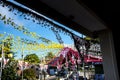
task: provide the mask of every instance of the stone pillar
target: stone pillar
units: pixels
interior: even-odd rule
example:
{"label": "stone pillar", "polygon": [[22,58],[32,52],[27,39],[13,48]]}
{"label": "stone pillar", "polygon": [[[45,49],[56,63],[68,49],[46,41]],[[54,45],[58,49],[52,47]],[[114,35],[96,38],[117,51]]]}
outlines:
{"label": "stone pillar", "polygon": [[112,31],[108,30],[103,30],[105,31],[101,31],[99,35],[101,47],[101,49],[103,57],[103,65],[105,77],[105,80],[119,80],[118,67],[117,66],[116,55],[115,50],[114,43],[113,39],[114,40],[113,38]]}

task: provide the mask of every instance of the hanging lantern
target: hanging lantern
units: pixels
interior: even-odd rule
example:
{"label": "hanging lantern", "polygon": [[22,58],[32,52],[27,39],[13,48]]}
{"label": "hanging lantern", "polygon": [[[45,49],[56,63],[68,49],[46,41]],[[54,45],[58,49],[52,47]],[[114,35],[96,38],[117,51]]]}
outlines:
{"label": "hanging lantern", "polygon": [[10,53],[9,55],[8,53],[8,58],[12,58],[13,56],[14,55]]}

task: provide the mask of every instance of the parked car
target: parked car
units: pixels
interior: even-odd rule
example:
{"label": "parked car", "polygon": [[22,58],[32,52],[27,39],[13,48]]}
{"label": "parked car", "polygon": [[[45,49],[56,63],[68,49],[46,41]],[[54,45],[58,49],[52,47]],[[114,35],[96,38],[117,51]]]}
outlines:
{"label": "parked car", "polygon": [[56,75],[58,71],[57,67],[55,66],[48,66],[48,67],[47,71],[50,76]]}

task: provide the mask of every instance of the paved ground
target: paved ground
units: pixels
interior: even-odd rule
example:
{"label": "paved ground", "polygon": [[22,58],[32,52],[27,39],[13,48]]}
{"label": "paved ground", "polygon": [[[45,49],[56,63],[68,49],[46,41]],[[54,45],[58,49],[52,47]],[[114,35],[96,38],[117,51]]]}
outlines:
{"label": "paved ground", "polygon": [[49,77],[45,79],[47,80],[56,80],[57,79],[56,76],[49,76]]}

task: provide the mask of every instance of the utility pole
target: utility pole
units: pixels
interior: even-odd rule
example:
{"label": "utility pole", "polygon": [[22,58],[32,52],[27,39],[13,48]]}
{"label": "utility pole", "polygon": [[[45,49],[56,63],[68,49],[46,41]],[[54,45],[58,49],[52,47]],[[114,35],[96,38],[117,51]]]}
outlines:
{"label": "utility pole", "polygon": [[23,66],[24,60],[24,58],[23,54],[24,56],[23,47],[23,42],[22,44],[22,55],[21,53],[22,61],[22,71],[21,69],[22,73],[22,80],[23,80],[23,76],[24,64]]}

